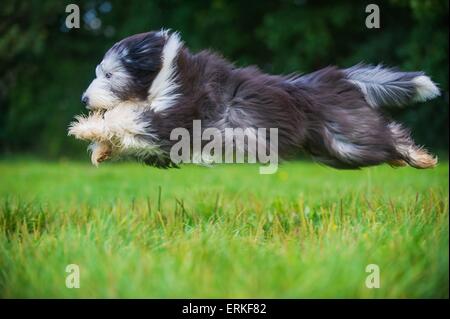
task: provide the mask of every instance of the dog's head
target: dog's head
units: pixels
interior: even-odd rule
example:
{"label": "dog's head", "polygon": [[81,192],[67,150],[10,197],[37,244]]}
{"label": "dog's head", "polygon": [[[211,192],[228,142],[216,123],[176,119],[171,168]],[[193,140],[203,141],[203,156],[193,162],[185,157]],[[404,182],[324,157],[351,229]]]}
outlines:
{"label": "dog's head", "polygon": [[170,42],[177,42],[179,47],[179,39],[177,34],[171,34],[167,31],[161,31],[137,34],[126,38],[117,43],[107,51],[101,63],[96,67],[95,72],[96,77],[91,83],[82,96],[82,101],[88,109],[95,110],[108,110],[120,103],[132,101],[137,102],[146,100],[150,94],[150,89],[155,79],[162,70],[164,66],[164,61],[171,63],[166,56],[172,53],[167,50],[173,50],[173,48],[167,48]]}

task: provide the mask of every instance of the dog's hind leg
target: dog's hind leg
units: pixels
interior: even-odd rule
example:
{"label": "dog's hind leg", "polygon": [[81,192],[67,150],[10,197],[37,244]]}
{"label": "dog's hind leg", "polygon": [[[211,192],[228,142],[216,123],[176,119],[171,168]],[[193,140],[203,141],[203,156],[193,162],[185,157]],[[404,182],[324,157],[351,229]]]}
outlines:
{"label": "dog's hind leg", "polygon": [[335,117],[336,121],[316,123],[310,131],[306,145],[306,150],[310,152],[316,160],[330,166],[341,169],[353,169],[387,163],[396,167],[409,165],[416,168],[430,168],[436,165],[437,159],[422,148],[416,145],[410,136],[409,132],[396,123],[389,120],[385,120],[375,112],[360,113],[359,117],[363,119],[360,123],[353,121],[342,121],[349,116]]}
{"label": "dog's hind leg", "polygon": [[311,152],[316,160],[330,166],[341,169],[351,169],[387,163],[394,167],[410,166],[421,169],[432,168],[437,165],[437,158],[429,153],[423,148],[415,144],[407,130],[397,123],[391,121],[387,126],[384,134],[379,136],[377,143],[374,143],[374,138],[369,139],[368,136],[359,136],[358,140],[353,140],[340,133],[325,129],[321,139],[315,139],[314,146],[315,146]]}
{"label": "dog's hind leg", "polygon": [[438,161],[437,157],[432,155],[425,149],[415,144],[410,135],[410,133],[399,124],[394,122],[392,122],[388,125],[394,140],[395,147],[399,155],[400,155],[400,159],[396,159],[389,162],[392,166],[405,166],[403,165],[394,165],[405,162],[412,167],[422,169],[435,167]]}

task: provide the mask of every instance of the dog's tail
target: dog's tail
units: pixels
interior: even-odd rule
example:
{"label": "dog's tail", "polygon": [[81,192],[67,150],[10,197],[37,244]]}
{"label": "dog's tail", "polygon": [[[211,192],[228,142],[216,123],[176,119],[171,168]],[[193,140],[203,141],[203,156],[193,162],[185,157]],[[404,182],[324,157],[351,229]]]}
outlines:
{"label": "dog's tail", "polygon": [[369,105],[375,108],[385,106],[403,106],[415,102],[422,102],[436,97],[440,95],[440,90],[432,80],[422,72],[404,72],[391,68],[387,68],[380,65],[375,66],[362,64],[358,64],[354,66],[343,70],[346,78],[360,89]]}

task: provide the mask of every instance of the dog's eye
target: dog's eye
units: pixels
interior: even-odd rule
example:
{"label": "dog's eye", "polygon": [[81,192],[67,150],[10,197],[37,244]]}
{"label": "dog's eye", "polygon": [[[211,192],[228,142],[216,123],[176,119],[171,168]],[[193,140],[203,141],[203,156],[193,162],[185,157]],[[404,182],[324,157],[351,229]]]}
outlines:
{"label": "dog's eye", "polygon": [[111,79],[112,74],[109,72],[108,71],[105,75],[105,77],[109,79],[110,77]]}

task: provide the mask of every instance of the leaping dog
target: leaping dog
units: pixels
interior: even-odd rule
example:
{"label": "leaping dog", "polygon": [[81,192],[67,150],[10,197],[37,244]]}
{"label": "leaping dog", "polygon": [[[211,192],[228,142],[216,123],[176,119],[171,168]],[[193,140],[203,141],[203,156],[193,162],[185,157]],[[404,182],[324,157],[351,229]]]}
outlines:
{"label": "leaping dog", "polygon": [[440,91],[424,72],[403,72],[393,68],[360,64],[347,68],[328,67],[309,74],[273,75],[265,74],[254,66],[239,68],[218,55],[209,51],[202,51],[194,54],[183,44],[178,33],[167,31],[158,31],[134,35],[122,40],[109,49],[95,71],[96,76],[82,96],[82,101],[92,113],[86,117],[81,116],[69,126],[69,134],[78,138],[91,141],[92,161],[95,165],[109,158],[131,156],[158,167],[168,167],[175,166],[170,157],[170,150],[175,142],[170,138],[171,130],[181,127],[191,131],[195,120],[201,120],[203,129],[214,128],[224,131],[226,127],[256,130],[260,128],[278,128],[278,153],[281,159],[301,150],[311,154],[317,161],[336,168],[357,168],[385,163],[395,166],[409,165],[416,168],[429,168],[436,165],[437,158],[415,143],[406,129],[386,116],[381,110],[385,106],[400,107],[411,103],[425,101],[439,95]]}

